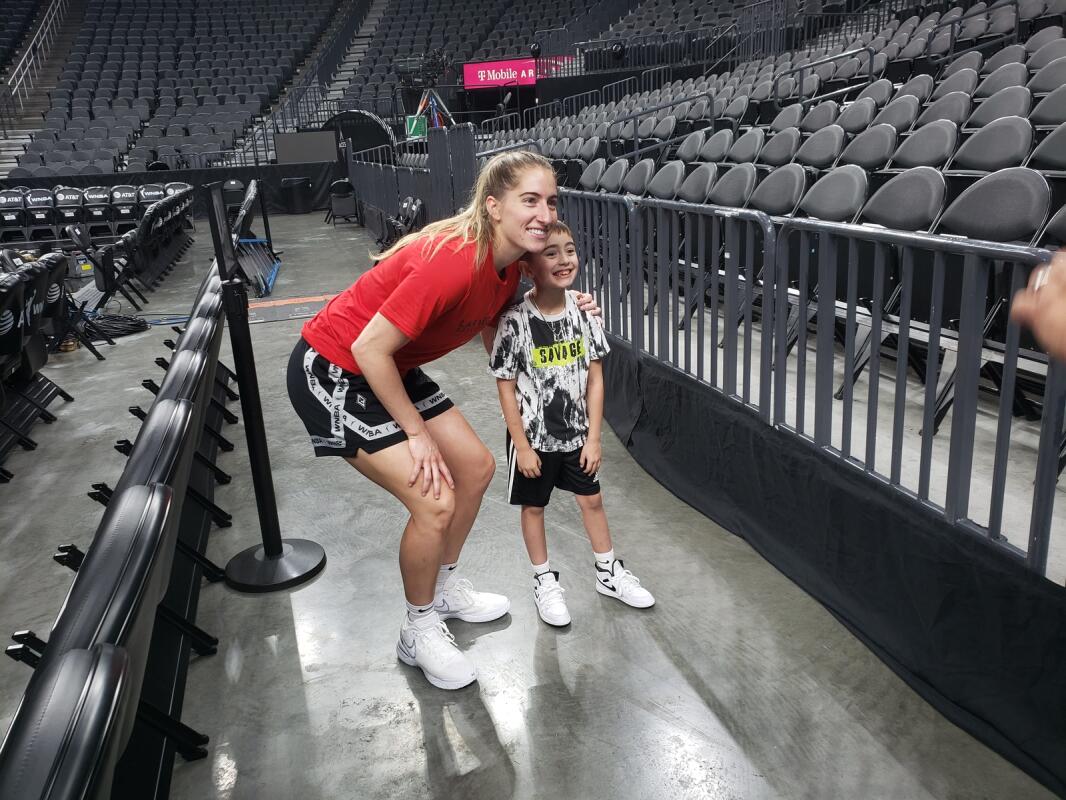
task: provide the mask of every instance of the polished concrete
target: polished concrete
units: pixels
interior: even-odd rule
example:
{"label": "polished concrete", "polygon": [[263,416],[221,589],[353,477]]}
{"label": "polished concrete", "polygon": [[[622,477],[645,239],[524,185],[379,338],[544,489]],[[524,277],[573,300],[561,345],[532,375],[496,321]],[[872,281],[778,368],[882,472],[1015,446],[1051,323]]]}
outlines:
{"label": "polished concrete", "polygon": [[[218,655],[192,661],[183,720],[211,735],[208,759],[175,766],[172,798],[338,799],[345,798],[966,798],[1050,798],[1034,781],[937,714],[824,610],[735,537],[675,499],[632,461],[613,434],[605,432],[602,480],[617,551],[659,600],[649,611],[632,610],[594,592],[589,549],[576,507],[561,496],[548,512],[550,559],[561,573],[574,621],[566,630],[549,629],[536,618],[516,512],[504,503],[500,469],[464,553],[461,570],[481,587],[510,594],[512,614],[488,625],[449,623],[458,641],[478,665],[481,680],[458,693],[437,690],[395,659],[394,647],[403,605],[395,553],[404,518],[397,503],[338,460],[315,459],[284,392],[284,367],[302,322],[289,319],[252,326],[283,531],[320,542],[329,554],[326,570],[309,585],[269,596],[239,595],[220,585],[204,585],[198,623],[221,639]],[[139,380],[155,376],[169,328],[158,327],[105,349],[108,361],[98,365],[83,352],[55,357],[47,373],[77,396],[55,424],[34,429],[41,448],[9,459],[17,481],[0,488],[4,522],[0,534],[0,632],[28,626],[47,632],[72,576],[49,559],[57,543],[87,544],[102,510],[84,494],[97,479],[113,483],[124,463],[111,444],[138,429],[126,406],[151,402]],[[337,292],[365,268],[371,243],[358,227],[327,228],[313,215],[273,218],[274,233],[284,261],[273,300]],[[502,462],[503,425],[483,352],[472,344],[429,367]],[[236,479],[218,490],[217,501],[236,516],[233,528],[214,531],[209,554],[219,561],[257,541],[258,531],[240,424],[227,428],[238,447],[219,461]],[[196,249],[152,298],[149,314],[184,313],[207,263],[204,227]],[[27,668],[3,658],[0,662],[0,728],[6,728],[26,682]]]}

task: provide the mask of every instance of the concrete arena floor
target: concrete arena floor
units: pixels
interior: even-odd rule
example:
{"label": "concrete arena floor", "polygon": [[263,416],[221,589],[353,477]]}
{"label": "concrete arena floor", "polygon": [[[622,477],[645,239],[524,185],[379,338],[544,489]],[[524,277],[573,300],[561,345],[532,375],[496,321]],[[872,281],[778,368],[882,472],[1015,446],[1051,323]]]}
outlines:
{"label": "concrete arena floor", "polygon": [[[618,553],[659,599],[651,611],[629,609],[594,592],[589,549],[575,504],[561,497],[548,512],[552,566],[560,570],[575,623],[567,630],[548,629],[536,616],[516,512],[503,502],[503,424],[481,346],[472,344],[429,367],[492,449],[501,465],[467,545],[461,569],[480,586],[511,596],[512,614],[489,625],[450,623],[457,640],[479,665],[480,681],[460,692],[439,692],[394,657],[403,600],[395,554],[404,519],[400,505],[338,460],[315,459],[285,393],[283,370],[303,321],[287,320],[252,326],[283,531],[322,543],[330,561],[317,580],[289,592],[251,597],[205,583],[198,622],[221,640],[218,654],[191,663],[183,720],[211,735],[208,759],[174,767],[172,798],[534,798],[1049,798],[1050,792],[937,714],[825,611],[739,540],[675,499],[632,461],[612,433],[604,436],[603,486]],[[16,481],[0,487],[4,524],[0,534],[0,630],[48,630],[72,578],[49,557],[64,540],[87,546],[102,509],[84,495],[93,481],[114,482],[123,466],[112,442],[137,434],[126,406],[151,402],[139,380],[159,374],[152,362],[172,333],[165,325],[120,341],[99,365],[83,351],[55,357],[47,373],[76,396],[53,425],[34,428],[38,451],[11,455]],[[328,228],[315,214],[271,220],[284,263],[272,300],[327,294],[343,289],[366,267],[372,241],[357,227]],[[227,429],[238,448],[219,460],[235,481],[218,489],[217,501],[235,516],[234,527],[214,532],[208,555],[220,562],[259,539],[240,423]],[[148,314],[185,313],[209,261],[207,229],[201,224],[196,246],[151,299]],[[0,662],[0,729],[6,730],[29,675],[25,667],[3,658]]]}

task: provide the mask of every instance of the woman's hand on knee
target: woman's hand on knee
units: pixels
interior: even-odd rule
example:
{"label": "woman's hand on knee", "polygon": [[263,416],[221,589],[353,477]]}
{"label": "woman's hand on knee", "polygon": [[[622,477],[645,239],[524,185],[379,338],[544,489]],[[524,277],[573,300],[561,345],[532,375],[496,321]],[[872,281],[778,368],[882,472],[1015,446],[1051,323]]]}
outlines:
{"label": "woman's hand on knee", "polygon": [[421,472],[421,493],[424,497],[432,487],[434,498],[440,499],[442,479],[454,491],[455,485],[452,476],[436,443],[427,429],[423,428],[420,432],[408,435],[408,446],[413,462],[408,481],[408,486],[415,486]]}

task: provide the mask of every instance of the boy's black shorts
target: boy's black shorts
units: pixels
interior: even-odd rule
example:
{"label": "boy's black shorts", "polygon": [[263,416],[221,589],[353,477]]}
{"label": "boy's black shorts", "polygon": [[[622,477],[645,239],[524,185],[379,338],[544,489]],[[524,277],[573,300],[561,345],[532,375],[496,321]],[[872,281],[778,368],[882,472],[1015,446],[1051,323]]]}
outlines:
{"label": "boy's black shorts", "polygon": [[[293,406],[310,435],[316,456],[334,456],[355,457],[359,449],[370,454],[406,440],[407,436],[372,392],[364,377],[347,371],[324,358],[301,338],[290,358],[287,373],[288,392]],[[413,368],[403,376],[403,384],[410,399],[426,421],[453,407],[453,403],[434,381],[419,368]]]}
{"label": "boy's black shorts", "polygon": [[581,449],[563,452],[548,452],[536,451],[541,461],[541,475],[537,478],[528,478],[518,471],[516,450],[508,432],[506,439],[508,466],[508,498],[511,505],[546,507],[555,487],[578,495],[589,496],[600,493],[597,475],[586,475],[580,464]]}

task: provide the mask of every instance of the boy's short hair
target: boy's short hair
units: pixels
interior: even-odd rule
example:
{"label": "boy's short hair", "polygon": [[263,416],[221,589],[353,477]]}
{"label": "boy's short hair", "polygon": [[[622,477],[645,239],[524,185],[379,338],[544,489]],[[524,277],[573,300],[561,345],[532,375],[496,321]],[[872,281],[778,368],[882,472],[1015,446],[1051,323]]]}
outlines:
{"label": "boy's short hair", "polygon": [[563,234],[569,236],[572,240],[574,239],[572,231],[565,223],[560,220],[556,220],[549,223],[545,228],[546,236],[549,237],[554,234]]}

